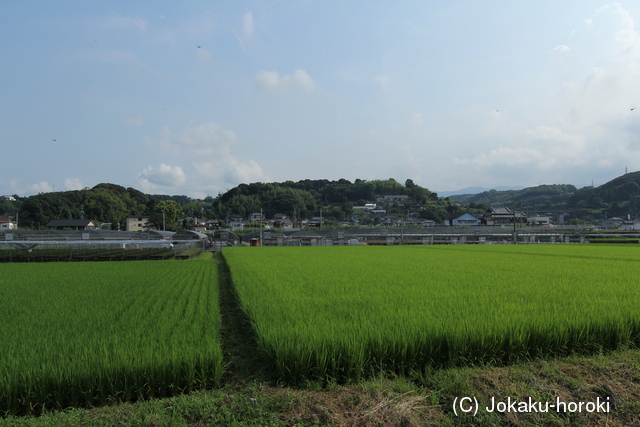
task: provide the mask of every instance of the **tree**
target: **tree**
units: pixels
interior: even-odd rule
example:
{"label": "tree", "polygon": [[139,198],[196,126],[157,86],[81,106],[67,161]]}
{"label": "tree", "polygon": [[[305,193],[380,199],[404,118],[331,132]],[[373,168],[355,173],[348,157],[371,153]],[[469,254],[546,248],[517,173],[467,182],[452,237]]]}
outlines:
{"label": "tree", "polygon": [[[148,227],[160,230],[167,230],[176,231],[179,227],[179,220],[183,217],[183,212],[178,203],[173,200],[165,200],[156,204],[149,215]],[[163,225],[163,210],[164,212],[164,228]]]}
{"label": "tree", "polygon": [[203,214],[202,207],[203,209],[203,204],[201,201],[197,200],[193,200],[184,205],[183,210],[185,214],[185,215],[202,219]]}

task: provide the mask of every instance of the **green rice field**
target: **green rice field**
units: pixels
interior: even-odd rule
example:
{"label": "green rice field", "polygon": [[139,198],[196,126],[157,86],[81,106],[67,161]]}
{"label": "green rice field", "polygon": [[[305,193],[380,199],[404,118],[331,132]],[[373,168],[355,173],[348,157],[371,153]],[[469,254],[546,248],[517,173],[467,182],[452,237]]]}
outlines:
{"label": "green rice field", "polygon": [[628,245],[611,246],[569,245],[457,245],[453,246],[227,248],[222,252],[230,270],[241,307],[253,326],[259,351],[278,380],[293,383],[304,381],[349,381],[383,372],[409,374],[439,367],[473,364],[503,364],[534,358],[597,352],[640,344],[640,248]]}
{"label": "green rice field", "polygon": [[[502,365],[524,360],[596,353],[640,345],[640,248],[633,245],[440,245],[432,246],[396,246],[225,248],[223,253],[237,301],[252,330],[242,330],[235,341],[254,341],[263,371],[278,383],[350,382],[380,374],[421,375],[442,367],[474,365]],[[0,265],[0,315],[4,321],[0,333],[0,414],[38,414],[53,409],[162,397],[221,385],[224,367],[231,362],[223,359],[217,259],[204,252],[197,259],[123,262],[8,263]]]}
{"label": "green rice field", "polygon": [[219,341],[220,318],[218,302],[217,264],[210,260],[168,261],[4,264],[0,266],[0,312],[3,324],[0,330],[0,414],[40,413],[45,410],[73,406],[87,406],[159,396],[165,396],[219,384],[223,368],[222,353]]}

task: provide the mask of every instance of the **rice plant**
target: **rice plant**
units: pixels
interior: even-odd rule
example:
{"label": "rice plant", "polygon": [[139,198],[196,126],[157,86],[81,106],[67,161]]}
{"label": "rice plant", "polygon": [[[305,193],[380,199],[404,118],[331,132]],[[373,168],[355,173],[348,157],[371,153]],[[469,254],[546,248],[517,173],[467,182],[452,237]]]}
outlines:
{"label": "rice plant", "polygon": [[258,349],[279,380],[289,382],[338,380],[345,381],[387,371],[404,374],[430,367],[489,363],[499,365],[525,359],[602,351],[640,343],[640,288],[636,285],[640,270],[640,249],[630,246],[546,245],[488,246],[467,246],[256,248],[228,248],[223,251],[242,307],[255,329]]}
{"label": "rice plant", "polygon": [[76,406],[90,406],[118,401],[170,395],[219,384],[222,373],[222,353],[218,339],[220,322],[218,306],[217,267],[215,262],[140,261],[132,263],[79,263],[5,264],[0,266],[0,315],[3,325],[0,329],[0,414],[40,413],[45,410]]}

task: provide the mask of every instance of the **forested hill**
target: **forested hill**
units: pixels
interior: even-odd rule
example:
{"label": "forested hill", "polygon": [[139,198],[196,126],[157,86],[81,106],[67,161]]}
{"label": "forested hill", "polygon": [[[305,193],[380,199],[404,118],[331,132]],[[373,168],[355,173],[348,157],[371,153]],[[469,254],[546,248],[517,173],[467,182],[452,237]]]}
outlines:
{"label": "forested hill", "polygon": [[268,219],[278,212],[291,217],[296,216],[301,219],[319,215],[321,209],[324,218],[338,220],[347,219],[360,212],[352,207],[374,202],[385,195],[406,195],[411,199],[401,207],[382,204],[389,214],[397,216],[413,216],[441,222],[450,215],[461,212],[482,213],[491,206],[515,206],[528,210],[541,209],[570,209],[576,218],[593,221],[601,219],[603,215],[611,216],[636,215],[640,210],[640,171],[620,176],[601,186],[578,189],[572,185],[543,185],[517,190],[498,191],[493,190],[473,195],[461,195],[443,198],[408,179],[402,184],[391,178],[384,180],[311,180],[241,184],[217,196],[196,200],[183,195],[149,195],[132,188],[127,188],[114,184],[104,183],[81,190],[45,193],[23,198],[15,196],[15,201],[0,199],[0,217],[15,217],[19,211],[20,225],[24,227],[44,227],[51,219],[91,219],[101,223],[112,223],[113,227],[122,229],[127,215],[150,215],[153,219],[155,211],[170,209],[165,203],[170,203],[176,218],[230,219],[234,214],[244,218],[251,213],[262,211]]}
{"label": "forested hill", "polygon": [[[5,202],[0,207],[0,215],[15,217],[18,210],[20,227],[35,228],[44,227],[51,219],[90,219],[102,223],[112,223],[116,229],[124,227],[125,219],[128,215],[150,215],[154,207],[163,201],[171,200],[181,207],[182,213],[194,216],[201,212],[203,201],[196,201],[186,196],[176,196],[154,195],[145,194],[136,189],[108,183],[101,183],[90,189],[43,193],[25,198],[16,197],[16,202]],[[209,198],[208,203],[212,203],[213,199]]]}
{"label": "forested hill", "polygon": [[549,209],[557,207],[565,207],[569,199],[578,191],[576,187],[572,185],[558,184],[552,185],[542,185],[526,188],[519,190],[510,190],[502,191],[492,190],[472,195],[458,195],[450,196],[450,199],[467,204],[474,203],[495,206],[512,206],[516,203],[518,207],[533,209],[538,208],[545,208]]}
{"label": "forested hill", "polygon": [[414,203],[424,205],[431,201],[437,201],[437,194],[415,184],[409,178],[404,185],[391,178],[386,180],[374,180],[368,181],[356,179],[353,183],[343,178],[337,181],[321,180],[304,180],[296,182],[290,181],[279,183],[263,183],[241,184],[222,194],[217,198],[214,204],[214,211],[223,218],[233,214],[244,216],[253,212],[258,212],[262,209],[264,214],[269,217],[277,213],[282,213],[291,216],[295,213],[301,218],[309,216],[316,216],[321,207],[329,207],[329,211],[323,212],[328,216],[341,217],[351,214],[354,205],[363,205],[369,202],[375,202],[376,198],[388,195],[408,195]]}
{"label": "forested hill", "polygon": [[606,204],[617,205],[628,204],[633,207],[637,207],[640,203],[640,171],[625,174],[597,187],[585,187],[576,191],[568,201],[568,206],[579,208],[596,208],[608,205]]}
{"label": "forested hill", "polygon": [[[116,184],[104,183],[80,190],[44,193],[24,198],[17,197],[16,201],[10,202],[3,199],[0,204],[0,216],[14,217],[19,210],[20,225],[27,227],[44,227],[51,219],[91,219],[103,223],[110,223],[122,229],[127,215],[151,215],[160,203],[170,201],[179,206],[179,217],[194,217],[210,219],[225,219],[233,215],[245,217],[250,213],[263,211],[270,219],[275,213],[283,213],[289,216],[296,214],[301,218],[318,215],[321,207],[326,217],[343,218],[351,215],[354,205],[364,204],[384,195],[408,195],[414,203],[423,205],[430,201],[437,201],[437,195],[409,180],[403,185],[393,179],[365,181],[358,179],[353,183],[343,178],[337,181],[321,180],[288,181],[281,183],[261,183],[241,184],[214,198],[208,197],[203,200],[195,200],[183,195],[149,195],[132,188],[126,188]],[[440,216],[446,216],[447,212],[438,207],[441,211]]]}
{"label": "forested hill", "polygon": [[640,171],[622,175],[598,187],[586,187],[579,189],[572,185],[543,185],[517,190],[499,191],[493,190],[471,195],[462,195],[450,196],[451,200],[458,201],[466,205],[471,203],[495,206],[521,206],[525,209],[548,208],[566,208],[576,210],[583,210],[589,213],[606,212],[608,216],[632,214],[638,213],[640,209]]}

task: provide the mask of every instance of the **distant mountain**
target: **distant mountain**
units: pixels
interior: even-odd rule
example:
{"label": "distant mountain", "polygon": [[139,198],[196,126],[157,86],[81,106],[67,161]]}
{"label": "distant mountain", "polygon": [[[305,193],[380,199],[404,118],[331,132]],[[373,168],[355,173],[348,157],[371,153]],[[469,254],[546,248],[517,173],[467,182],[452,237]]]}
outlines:
{"label": "distant mountain", "polygon": [[467,204],[471,203],[495,206],[509,206],[517,204],[523,208],[546,208],[548,209],[566,206],[568,201],[574,194],[578,190],[574,185],[542,185],[515,190],[511,190],[499,191],[494,189],[476,194],[468,195],[459,195],[449,196],[450,200],[454,200]]}
{"label": "distant mountain", "polygon": [[568,207],[599,209],[606,208],[610,205],[616,210],[616,207],[621,207],[626,204],[635,213],[640,206],[640,171],[627,173],[612,180],[598,187],[585,187],[577,191],[568,201]]}
{"label": "distant mountain", "polygon": [[[467,205],[472,203],[476,205],[497,206],[511,206],[516,205],[525,209],[568,209],[579,213],[582,218],[599,218],[603,215],[611,216],[636,215],[640,212],[640,171],[622,175],[598,187],[585,187],[578,189],[573,185],[560,184],[548,185],[542,185],[515,190],[507,190],[499,191],[495,189],[474,194],[461,194],[448,196],[450,200],[460,202]],[[445,192],[437,194],[444,197]]]}
{"label": "distant mountain", "polygon": [[502,191],[511,190],[518,190],[526,187],[518,186],[513,187],[505,186],[498,186],[490,188],[482,187],[468,187],[455,191],[436,191],[439,197],[448,197],[456,195],[463,195],[467,196],[489,191],[492,190]]}

